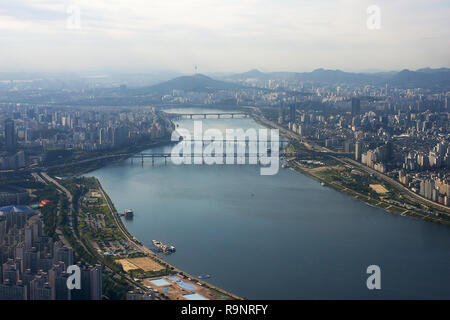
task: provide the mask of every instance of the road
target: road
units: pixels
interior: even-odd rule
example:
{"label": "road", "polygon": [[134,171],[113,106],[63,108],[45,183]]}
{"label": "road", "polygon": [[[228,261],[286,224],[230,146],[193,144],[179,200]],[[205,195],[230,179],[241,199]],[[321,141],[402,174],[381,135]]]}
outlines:
{"label": "road", "polygon": [[69,203],[68,219],[70,231],[77,242],[85,249],[87,253],[91,253],[88,249],[78,236],[74,229],[73,224],[73,219],[72,214],[78,214],[74,212],[73,203],[73,197],[71,193],[63,186],[54,179],[44,172],[39,173],[48,181],[52,183],[57,187],[59,191],[65,193]]}
{"label": "road", "polygon": [[39,174],[34,172],[35,173],[31,173],[31,174],[36,181],[39,182],[40,182],[46,185],[48,184],[47,181],[44,180]]}
{"label": "road", "polygon": [[[71,247],[70,243],[69,242],[64,236],[63,232],[61,230],[58,223],[56,224],[55,232],[58,237],[59,240],[67,247]],[[45,174],[45,176],[44,175],[42,175],[43,173],[41,173],[41,175],[38,174],[36,173],[33,176],[35,179],[39,181],[42,181],[44,184],[48,185],[48,183],[51,183],[51,178],[49,177]],[[61,212],[61,207],[60,204],[58,203],[58,206],[57,206],[57,216],[56,219],[57,219],[57,223],[59,221],[59,217]],[[46,175],[48,177],[48,179],[46,178],[48,180],[45,180],[41,177],[41,175],[44,176],[44,179]],[[60,195],[63,192],[60,190],[58,189],[57,190]]]}
{"label": "road", "polygon": [[318,152],[338,154],[342,152],[335,152],[329,149],[310,142],[300,136],[296,133],[285,128],[274,122],[267,119],[262,115],[260,114],[258,115],[254,114],[255,120],[259,121],[269,126],[277,129],[281,132],[286,136],[290,138],[298,140],[301,143],[309,150]]}
{"label": "road", "polygon": [[100,190],[102,195],[106,202],[112,216],[115,222],[119,229],[127,240],[130,242],[137,251],[152,255],[155,255],[152,251],[147,248],[136,243],[134,238],[130,236],[130,235],[124,226],[118,215],[111,205],[102,187],[99,187],[99,191]]}
{"label": "road", "polygon": [[[44,172],[41,172],[41,175],[50,182],[54,184],[58,189],[58,191],[65,193],[69,201],[69,227],[75,240],[83,247],[87,254],[91,254],[90,250],[89,250],[74,231],[72,220],[72,214],[76,214],[73,208],[73,197],[71,193],[63,186],[54,179]],[[123,277],[131,284],[139,287],[144,290],[147,290],[147,288],[137,283],[129,276],[125,274]],[[71,247],[67,240],[64,237],[61,231],[59,229],[58,235],[64,239],[64,245]],[[104,195],[102,189],[102,193],[104,197]],[[111,208],[108,202],[108,206]],[[118,224],[118,225],[120,229],[120,225]]]}
{"label": "road", "polygon": [[104,199],[105,199],[111,214],[119,229],[127,240],[131,243],[136,250],[142,253],[152,256],[156,260],[162,264],[165,264],[169,266],[169,268],[178,273],[183,274],[187,277],[193,279],[197,282],[199,282],[208,287],[212,288],[229,296],[235,299],[241,300],[242,298],[204,281],[193,276],[171,265],[162,259],[155,255],[155,253],[146,247],[137,243],[135,238],[130,236],[115,210],[112,207],[104,191],[99,182],[98,181],[99,189]]}
{"label": "road", "polygon": [[[390,183],[396,187],[401,190],[402,194],[406,196],[409,199],[421,203],[425,203],[432,207],[438,208],[443,211],[443,214],[450,215],[450,208],[446,206],[428,199],[420,195],[415,193],[408,188],[392,178],[384,174],[362,164],[350,158],[346,157],[341,158],[330,155],[329,156],[338,161],[345,164],[355,166],[364,171],[375,175],[386,182]],[[258,120],[270,126],[278,129],[286,135],[291,138],[295,139],[306,146],[308,150],[317,151],[324,153],[335,153],[333,151],[323,147],[307,142],[303,139],[297,134],[277,124],[272,121],[268,120],[261,114],[255,116]]]}
{"label": "road", "polygon": [[[126,158],[135,155],[140,152],[138,150],[130,152],[131,151],[123,151],[119,153],[115,154],[111,154],[107,155],[94,157],[76,161],[45,167],[44,166],[40,167],[32,167],[20,168],[19,171],[23,172],[27,172],[32,173],[30,172],[46,171],[50,169],[54,169],[67,167],[74,166],[95,161],[111,159],[120,158]],[[154,141],[151,143],[141,147],[138,149],[144,150],[156,146],[163,144],[172,143],[171,139],[167,139],[163,139]],[[5,171],[0,171],[0,172],[13,172],[16,170],[7,170]]]}
{"label": "road", "polygon": [[450,215],[450,208],[446,207],[446,206],[423,197],[420,195],[415,193],[408,188],[403,185],[399,182],[388,176],[371,168],[364,165],[352,159],[347,158],[341,159],[334,157],[332,157],[336,160],[341,161],[345,161],[348,165],[349,163],[368,173],[373,174],[384,181],[393,185],[401,190],[403,195],[407,195],[412,200],[424,202],[433,207],[436,207],[444,211],[445,214]]}

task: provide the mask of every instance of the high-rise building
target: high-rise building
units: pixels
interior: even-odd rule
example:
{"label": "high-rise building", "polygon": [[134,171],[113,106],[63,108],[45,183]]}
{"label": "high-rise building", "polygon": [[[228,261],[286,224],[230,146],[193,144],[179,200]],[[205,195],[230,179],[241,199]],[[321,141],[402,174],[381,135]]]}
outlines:
{"label": "high-rise building", "polygon": [[71,292],[71,298],[74,300],[102,300],[102,269],[100,265],[97,265],[93,267],[88,267],[79,265],[81,272],[81,289],[73,289]]}
{"label": "high-rise building", "polygon": [[282,107],[280,107],[278,111],[278,123],[281,124],[283,123],[284,119],[284,108]]}
{"label": "high-rise building", "polygon": [[361,150],[362,145],[361,147],[361,142],[359,141],[357,141],[355,145],[355,160],[359,161],[361,158],[362,148]]}
{"label": "high-rise building", "polygon": [[360,113],[360,100],[357,98],[352,98],[351,102],[352,108],[352,116],[359,115]]}
{"label": "high-rise building", "polygon": [[52,238],[44,235],[42,230],[43,224],[41,219],[30,209],[26,210],[25,206],[9,206],[1,208],[0,217],[0,300],[6,299],[23,300],[69,300],[73,298],[87,300],[100,300],[102,296],[102,269],[98,264],[94,267],[81,265],[81,289],[69,289],[67,282],[71,274],[67,273],[67,267],[74,263],[73,250],[59,241],[54,242]]}
{"label": "high-rise building", "polygon": [[353,140],[348,140],[344,142],[344,152],[349,153],[353,152],[354,148],[354,144]]}
{"label": "high-rise building", "polygon": [[65,246],[60,242],[55,242],[54,245],[54,262],[64,262],[65,266],[68,266],[73,265],[74,261],[74,256],[73,249]]}
{"label": "high-rise building", "polygon": [[290,108],[290,123],[292,124],[296,122],[296,109],[295,105],[291,105]]}
{"label": "high-rise building", "polygon": [[102,269],[101,265],[96,265],[96,266],[90,269],[90,299],[93,300],[102,300]]}
{"label": "high-rise building", "polygon": [[0,284],[0,300],[26,300],[27,294],[27,289],[25,285],[19,284],[18,285],[12,284],[7,281],[6,281],[2,284]]}
{"label": "high-rise building", "polygon": [[29,300],[55,300],[55,288],[50,286],[48,282],[48,274],[44,272],[39,272],[34,279],[30,281],[29,288]]}
{"label": "high-rise building", "polygon": [[66,273],[66,268],[63,262],[58,262],[53,265],[53,267],[48,271],[49,275],[49,282],[50,286],[55,288],[55,300],[71,300],[71,290],[67,286],[67,282],[70,274]]}
{"label": "high-rise building", "polygon": [[8,118],[5,122],[5,146],[7,151],[9,152],[13,152],[16,150],[17,144],[17,143],[14,120]]}

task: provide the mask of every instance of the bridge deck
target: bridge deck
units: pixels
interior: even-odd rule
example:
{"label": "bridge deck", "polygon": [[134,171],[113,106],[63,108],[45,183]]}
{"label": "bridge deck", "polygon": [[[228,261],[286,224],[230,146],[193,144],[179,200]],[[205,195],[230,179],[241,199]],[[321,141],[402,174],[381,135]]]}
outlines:
{"label": "bridge deck", "polygon": [[205,118],[208,118],[208,116],[216,116],[219,118],[222,116],[230,116],[233,118],[236,116],[248,117],[250,116],[246,113],[238,112],[228,112],[208,113],[166,113],[168,116],[173,117],[179,118],[186,117],[192,118],[198,116]]}

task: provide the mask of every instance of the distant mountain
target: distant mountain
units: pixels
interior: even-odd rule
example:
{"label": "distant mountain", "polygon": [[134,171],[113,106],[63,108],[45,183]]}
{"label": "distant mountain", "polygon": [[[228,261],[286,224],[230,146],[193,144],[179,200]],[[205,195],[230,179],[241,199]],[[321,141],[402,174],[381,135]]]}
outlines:
{"label": "distant mountain", "polygon": [[346,72],[339,70],[335,70],[317,69],[310,73],[301,73],[300,78],[304,80],[331,83],[361,83],[363,82],[368,83],[372,83],[385,80],[385,75],[376,73],[375,74],[363,73],[356,73]]}
{"label": "distant mountain", "polygon": [[413,88],[421,87],[422,88],[427,88],[446,89],[450,88],[450,69],[445,68],[435,69],[420,69],[416,71],[403,70],[394,75],[388,82],[390,85],[402,87]]}
{"label": "distant mountain", "polygon": [[431,73],[448,72],[450,71],[450,69],[448,68],[435,68],[437,69],[429,68],[424,68],[416,70],[416,72]]}
{"label": "distant mountain", "polygon": [[386,83],[390,85],[407,88],[419,87],[441,89],[450,88],[450,69],[446,68],[433,69],[429,68],[425,68],[415,71],[405,70],[398,72],[394,71],[388,72],[366,73],[360,73],[346,72],[338,70],[317,69],[311,72],[280,72],[264,73],[257,70],[251,70],[247,72],[228,76],[222,79],[242,83],[258,81],[264,81],[269,79],[280,80],[294,80],[324,84],[332,84],[334,85],[342,83],[351,84],[363,84],[382,85]]}
{"label": "distant mountain", "polygon": [[405,70],[398,72],[360,73],[347,72],[340,70],[330,70],[321,68],[310,72],[277,72],[265,73],[255,69],[242,73],[222,76],[221,80],[217,80],[202,74],[197,74],[189,76],[182,76],[154,85],[128,90],[128,94],[135,96],[138,95],[162,95],[171,93],[175,90],[179,90],[197,92],[212,92],[220,90],[236,90],[248,88],[250,84],[253,86],[258,86],[258,81],[263,82],[270,79],[279,80],[293,80],[309,82],[328,85],[347,84],[372,85],[383,85],[387,83],[392,86],[407,88],[418,88],[445,89],[450,88],[450,69],[446,68],[434,69],[426,68],[415,71]]}
{"label": "distant mountain", "polygon": [[200,92],[211,92],[219,90],[226,90],[243,88],[243,86],[235,83],[222,81],[213,79],[207,76],[200,74],[189,76],[183,76],[164,82],[151,86],[128,90],[130,91],[128,92],[134,95],[157,94],[165,94],[170,93],[174,90],[178,90]]}
{"label": "distant mountain", "polygon": [[270,77],[270,73],[264,73],[256,69],[253,69],[249,71],[244,73],[239,74],[235,74],[228,77],[231,79],[237,80],[244,79],[259,79],[266,78]]}
{"label": "distant mountain", "polygon": [[362,82],[371,83],[384,80],[387,76],[383,73],[352,73],[339,70],[317,69],[311,72],[278,72],[264,73],[257,70],[251,70],[247,72],[226,77],[225,80],[242,82],[253,81],[263,81],[271,79],[282,80],[290,80],[307,81],[318,82],[326,84],[344,83],[358,83]]}

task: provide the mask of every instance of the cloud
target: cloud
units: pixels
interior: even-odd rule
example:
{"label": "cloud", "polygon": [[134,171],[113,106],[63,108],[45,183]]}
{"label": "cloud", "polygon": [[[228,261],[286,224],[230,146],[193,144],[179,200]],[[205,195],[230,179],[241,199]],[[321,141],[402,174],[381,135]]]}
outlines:
{"label": "cloud", "polygon": [[[335,1],[321,0],[285,1],[265,0],[97,0],[52,1],[48,0],[16,0],[1,6],[0,11],[0,29],[2,48],[0,52],[0,67],[4,68],[32,68],[79,70],[120,68],[127,69],[160,68],[190,71],[193,64],[199,64],[206,71],[240,71],[256,67],[266,70],[309,70],[319,67],[350,69],[384,68],[391,69],[412,68],[426,66],[449,66],[449,22],[450,4],[445,1],[430,0],[426,2],[414,0],[393,1],[383,0],[375,1],[381,10],[381,30],[368,30],[366,26],[367,15],[366,10],[373,1],[341,0]],[[80,13],[80,29],[70,30],[66,28],[70,13],[66,12],[70,6],[78,6]]]}

